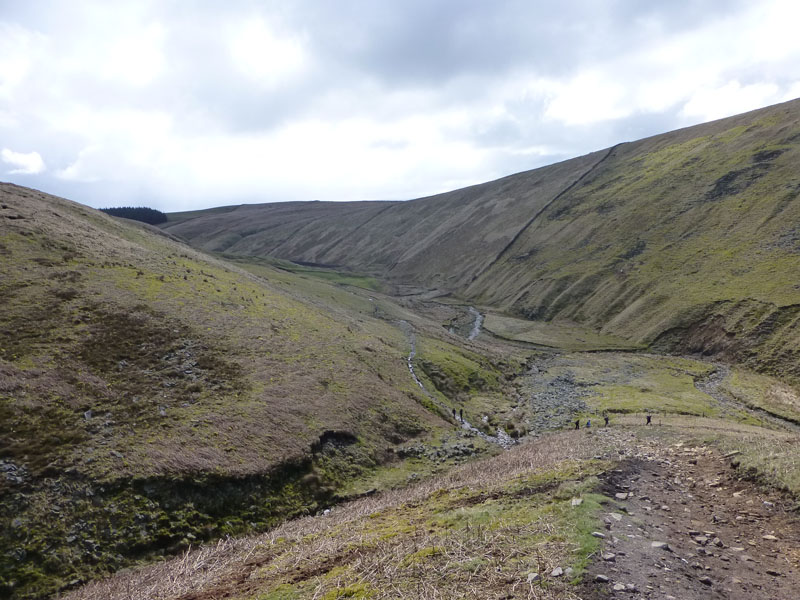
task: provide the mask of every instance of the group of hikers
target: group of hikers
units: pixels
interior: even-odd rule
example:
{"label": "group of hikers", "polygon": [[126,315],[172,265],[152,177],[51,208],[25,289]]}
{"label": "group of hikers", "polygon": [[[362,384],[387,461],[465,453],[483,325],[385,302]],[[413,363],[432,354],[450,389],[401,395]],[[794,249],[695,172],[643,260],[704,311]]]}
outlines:
{"label": "group of hikers", "polygon": [[[462,423],[464,422],[463,413],[463,408],[458,410],[458,418],[457,416],[456,409],[452,407],[452,415],[454,420],[458,419]],[[603,415],[604,422],[604,426],[608,428],[610,420],[608,414]],[[648,413],[646,416],[646,421],[645,425],[652,425],[652,415]],[[576,419],[575,424],[575,430],[580,430],[580,419]],[[591,428],[591,419],[587,419],[585,427],[587,428]]]}
{"label": "group of hikers", "polygon": [[[605,426],[608,427],[609,425],[609,419],[608,415],[603,415],[604,421]],[[580,419],[576,419],[575,424],[575,428],[576,430],[580,429]],[[586,428],[591,428],[591,419],[588,419],[586,423]]]}
{"label": "group of hikers", "polygon": [[[652,415],[647,413],[646,417],[646,421],[645,425],[652,425]],[[603,415],[605,427],[609,427],[609,416],[606,414]],[[576,430],[580,429],[580,419],[576,419],[575,424],[575,428]],[[587,419],[585,427],[587,428],[591,428],[591,419]]]}

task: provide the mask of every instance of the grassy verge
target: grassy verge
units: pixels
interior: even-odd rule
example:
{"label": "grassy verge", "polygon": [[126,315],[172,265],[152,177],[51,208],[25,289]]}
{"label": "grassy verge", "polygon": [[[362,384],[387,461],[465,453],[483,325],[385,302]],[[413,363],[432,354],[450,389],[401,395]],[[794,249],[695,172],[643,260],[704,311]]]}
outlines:
{"label": "grassy verge", "polygon": [[766,436],[761,432],[748,434],[730,435],[720,439],[718,443],[725,452],[738,452],[731,459],[732,463],[744,476],[787,493],[793,498],[795,503],[800,507],[800,436],[791,434],[783,434],[779,436]]}
{"label": "grassy verge", "polygon": [[261,269],[268,268],[277,269],[298,275],[319,279],[329,283],[355,287],[377,292],[382,291],[384,287],[382,283],[374,277],[336,270],[332,268],[303,265],[284,260],[267,257],[253,257],[222,253],[223,258],[244,268],[255,272]]}

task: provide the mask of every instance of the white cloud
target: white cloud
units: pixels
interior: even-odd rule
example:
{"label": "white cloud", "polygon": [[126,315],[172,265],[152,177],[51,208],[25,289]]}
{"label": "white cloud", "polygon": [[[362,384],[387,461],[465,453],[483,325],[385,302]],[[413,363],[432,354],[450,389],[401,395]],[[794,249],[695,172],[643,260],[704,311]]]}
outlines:
{"label": "white cloud", "polygon": [[18,25],[0,22],[0,98],[12,98],[14,93],[20,89],[29,75],[36,61],[41,59],[46,43],[45,36],[28,30]]}
{"label": "white cloud", "polygon": [[163,52],[163,45],[166,34],[165,27],[158,23],[151,23],[122,37],[116,38],[109,44],[107,53],[99,59],[99,71],[104,78],[139,87],[153,83],[165,70],[165,58]]}
{"label": "white cloud", "polygon": [[46,166],[40,154],[35,151],[28,153],[15,152],[7,148],[3,148],[0,154],[0,158],[6,163],[17,167],[7,172],[11,174],[38,174],[46,171]]}
{"label": "white cloud", "polygon": [[632,109],[630,99],[624,86],[610,73],[599,70],[582,71],[566,82],[551,81],[544,83],[545,89],[550,89],[551,98],[544,113],[545,117],[558,120],[567,125],[583,125],[622,118],[629,115]]}
{"label": "white cloud", "polygon": [[275,26],[267,23],[263,18],[257,17],[238,24],[229,29],[229,51],[235,67],[248,78],[257,83],[273,86],[300,75],[308,60],[301,36],[277,33]]}
{"label": "white cloud", "polygon": [[761,83],[743,86],[737,81],[731,81],[720,87],[701,89],[694,93],[682,108],[681,114],[688,117],[695,117],[704,121],[712,120],[762,107],[775,101],[779,96],[779,89],[777,85],[769,83]]}
{"label": "white cloud", "polygon": [[795,99],[800,98],[800,80],[791,84],[786,91],[781,99],[783,101],[787,101]]}

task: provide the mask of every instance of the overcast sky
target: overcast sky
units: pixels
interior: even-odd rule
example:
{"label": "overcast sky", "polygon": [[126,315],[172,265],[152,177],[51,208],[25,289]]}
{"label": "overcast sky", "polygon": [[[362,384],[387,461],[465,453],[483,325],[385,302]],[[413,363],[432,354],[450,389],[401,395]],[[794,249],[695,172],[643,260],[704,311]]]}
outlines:
{"label": "overcast sky", "polygon": [[800,3],[795,0],[560,0],[405,0],[167,1],[0,0],[0,178],[96,206],[145,205],[169,211],[242,203],[299,200],[410,199],[485,181],[634,139],[800,97]]}

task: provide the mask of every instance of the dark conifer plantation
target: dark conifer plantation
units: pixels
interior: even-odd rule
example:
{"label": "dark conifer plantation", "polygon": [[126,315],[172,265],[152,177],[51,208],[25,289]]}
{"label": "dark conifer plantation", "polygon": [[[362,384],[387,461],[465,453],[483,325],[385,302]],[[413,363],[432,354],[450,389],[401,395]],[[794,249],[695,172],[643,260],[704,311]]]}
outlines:
{"label": "dark conifer plantation", "polygon": [[99,209],[104,212],[113,216],[125,218],[139,221],[154,225],[168,221],[165,213],[155,209],[144,207],[116,207],[110,208]]}

